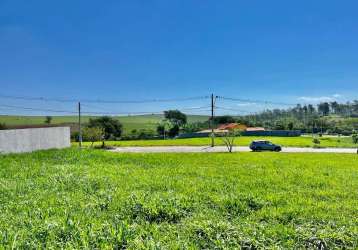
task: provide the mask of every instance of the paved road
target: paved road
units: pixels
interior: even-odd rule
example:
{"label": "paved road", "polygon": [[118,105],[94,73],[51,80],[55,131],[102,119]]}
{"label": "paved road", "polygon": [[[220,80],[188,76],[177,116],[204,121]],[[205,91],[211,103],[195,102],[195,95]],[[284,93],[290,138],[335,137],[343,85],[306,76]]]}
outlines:
{"label": "paved road", "polygon": [[[226,147],[222,146],[217,146],[213,148],[205,146],[152,146],[148,147],[118,147],[109,151],[116,152],[120,152],[143,153],[150,153],[171,152],[177,153],[186,152],[227,152]],[[294,153],[300,153],[304,152],[315,153],[357,153],[357,148],[309,148],[287,147],[283,147],[281,152]],[[233,152],[247,152],[251,151],[248,147],[238,146],[233,148]]]}

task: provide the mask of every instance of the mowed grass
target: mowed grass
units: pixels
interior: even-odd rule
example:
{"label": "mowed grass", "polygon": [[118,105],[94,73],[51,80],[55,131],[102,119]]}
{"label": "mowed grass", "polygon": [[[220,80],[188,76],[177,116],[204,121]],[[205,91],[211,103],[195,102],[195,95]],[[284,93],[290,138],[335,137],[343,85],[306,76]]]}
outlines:
{"label": "mowed grass", "polygon": [[[190,138],[188,139],[178,139],[156,140],[143,140],[121,141],[110,141],[106,142],[107,145],[114,146],[181,146],[202,146],[211,144],[211,138]],[[253,140],[257,140],[261,139],[268,140],[276,144],[288,147],[313,147],[312,137],[300,136],[302,137],[261,137],[247,136],[243,136],[239,137],[235,140],[235,145],[240,146],[248,146]],[[330,147],[353,148],[358,147],[358,144],[354,144],[351,137],[321,137],[319,147]],[[215,145],[224,145],[222,138],[215,138]],[[84,145],[91,145],[91,143],[85,142]],[[99,145],[102,143],[98,142],[94,145]]]}
{"label": "mowed grass", "polygon": [[53,150],[17,155],[0,155],[0,245],[6,248],[62,248],[169,249],[211,249],[302,248],[322,249],[335,248],[358,249],[358,156],[334,154],[220,153],[164,154],[123,154],[92,150],[78,150],[73,148],[64,150]]}

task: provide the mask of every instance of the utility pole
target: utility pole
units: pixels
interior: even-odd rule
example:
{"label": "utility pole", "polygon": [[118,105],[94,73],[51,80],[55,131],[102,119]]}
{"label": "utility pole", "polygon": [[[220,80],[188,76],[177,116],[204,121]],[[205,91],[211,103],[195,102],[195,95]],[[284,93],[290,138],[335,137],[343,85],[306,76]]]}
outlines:
{"label": "utility pole", "polygon": [[212,147],[216,146],[214,144],[214,96],[212,93],[211,98],[211,124],[210,122],[211,128],[211,147]]}
{"label": "utility pole", "polygon": [[82,136],[81,121],[81,104],[82,103],[78,102],[78,116],[79,132],[79,146],[81,149],[82,145]]}

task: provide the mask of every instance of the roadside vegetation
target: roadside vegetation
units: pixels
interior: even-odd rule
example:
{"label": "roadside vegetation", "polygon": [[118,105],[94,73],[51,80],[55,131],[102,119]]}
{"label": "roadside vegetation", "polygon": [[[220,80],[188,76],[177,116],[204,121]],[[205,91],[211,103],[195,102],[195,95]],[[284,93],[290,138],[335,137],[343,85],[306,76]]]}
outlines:
{"label": "roadside vegetation", "polygon": [[0,245],[6,248],[72,248],[159,249],[190,249],[238,248],[255,249],[260,248],[311,249],[358,249],[357,191],[358,187],[358,159],[356,155],[323,154],[227,153],[203,154],[123,154],[87,149],[81,150],[73,149],[53,150],[17,155],[0,155]]}
{"label": "roadside vegetation", "polygon": [[[350,148],[354,148],[358,147],[358,144],[354,143],[352,137],[335,137],[329,136],[315,137],[319,141],[318,146],[315,142],[316,140],[310,136],[292,137],[265,137],[245,136],[241,136],[235,139],[234,146],[247,146],[254,140],[268,140],[276,144],[286,147],[327,147]],[[208,137],[204,138],[175,139],[161,140],[163,139],[155,140],[140,140],[106,141],[106,145],[111,146],[207,146],[211,144],[211,138]],[[225,145],[225,142],[219,137],[215,137],[215,145]],[[91,144],[90,142],[84,142],[83,145],[87,146]],[[96,141],[95,145],[99,145],[101,143]],[[73,145],[77,145],[77,143],[73,143]]]}

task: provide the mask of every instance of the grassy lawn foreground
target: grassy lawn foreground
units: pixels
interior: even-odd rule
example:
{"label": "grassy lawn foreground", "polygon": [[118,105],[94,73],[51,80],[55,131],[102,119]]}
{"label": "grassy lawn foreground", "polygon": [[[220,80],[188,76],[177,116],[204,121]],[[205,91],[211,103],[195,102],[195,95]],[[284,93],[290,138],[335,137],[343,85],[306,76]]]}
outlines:
{"label": "grassy lawn foreground", "polygon": [[[211,138],[192,138],[188,139],[178,139],[156,140],[143,140],[121,141],[110,141],[106,142],[107,145],[114,146],[202,146],[211,144]],[[248,146],[252,140],[263,139],[272,141],[274,143],[279,144],[283,146],[296,147],[313,147],[312,137],[266,137],[243,136],[235,139],[235,145],[240,146]],[[319,147],[330,147],[349,148],[353,148],[358,147],[358,144],[354,144],[351,137],[321,137]],[[215,138],[215,145],[224,145],[222,140],[219,138]],[[84,145],[89,145],[92,143],[85,142]],[[100,145],[100,141],[94,144],[96,145]],[[77,144],[73,143],[75,145]]]}
{"label": "grassy lawn foreground", "polygon": [[233,248],[334,248],[356,249],[358,245],[358,155],[321,154],[229,153],[197,154],[122,154],[93,150],[78,150],[73,148],[64,150],[52,150],[19,155],[0,155],[0,245],[9,248],[110,248],[149,249],[168,248],[172,249]]}

